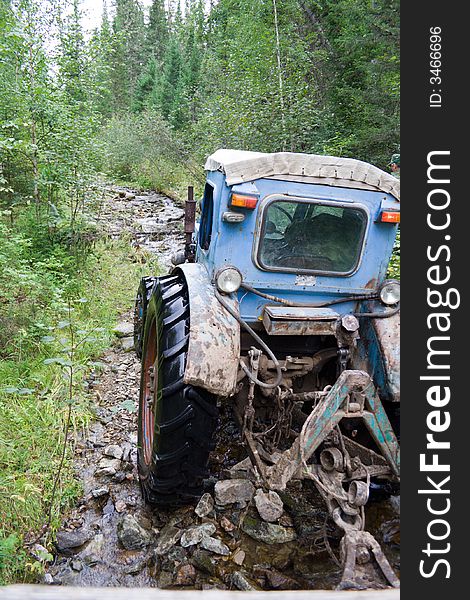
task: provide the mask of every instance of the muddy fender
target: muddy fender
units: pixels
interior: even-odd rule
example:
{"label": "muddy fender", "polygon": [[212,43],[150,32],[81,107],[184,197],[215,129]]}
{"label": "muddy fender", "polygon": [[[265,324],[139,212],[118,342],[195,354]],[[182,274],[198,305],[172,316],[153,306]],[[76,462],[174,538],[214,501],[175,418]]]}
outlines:
{"label": "muddy fender", "polygon": [[[227,397],[235,394],[240,353],[240,327],[238,323],[216,299],[214,287],[204,267],[196,263],[187,263],[177,267],[173,272],[181,272],[187,281],[190,307],[190,322],[189,345],[184,379],[184,383],[199,387],[219,396]],[[238,300],[226,298],[238,314]]]}
{"label": "muddy fender", "polygon": [[387,382],[390,395],[392,400],[396,402],[400,401],[400,313],[389,318],[379,319],[373,319],[373,326],[382,358],[385,378]]}

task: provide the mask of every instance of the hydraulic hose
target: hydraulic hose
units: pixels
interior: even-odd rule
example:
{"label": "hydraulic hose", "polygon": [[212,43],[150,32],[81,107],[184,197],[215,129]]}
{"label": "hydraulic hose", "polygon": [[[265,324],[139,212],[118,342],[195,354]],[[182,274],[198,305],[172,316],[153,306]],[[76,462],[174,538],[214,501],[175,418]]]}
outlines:
{"label": "hydraulic hose", "polygon": [[[289,307],[318,308],[326,307],[347,302],[353,302],[369,300],[376,300],[380,298],[377,294],[352,296],[318,303],[301,303],[288,300],[270,294],[264,293],[243,282],[241,285],[242,288],[263,298]],[[387,318],[397,314],[400,310],[400,303],[394,309],[387,312],[352,313],[356,317],[383,318]]]}
{"label": "hydraulic hose", "polygon": [[265,299],[279,303],[286,306],[295,307],[303,307],[320,308],[341,303],[356,301],[378,299],[379,297],[377,294],[352,296],[318,303],[306,303],[296,302],[261,292],[255,288],[244,282],[241,285],[242,288]]}
{"label": "hydraulic hose", "polygon": [[276,381],[273,383],[266,383],[261,381],[254,376],[252,374],[241,358],[240,359],[240,366],[250,380],[259,386],[266,389],[273,389],[279,386],[282,380],[282,371],[278,360],[271,350],[261,338],[237,313],[225,300],[221,295],[217,289],[215,289],[215,296],[222,305],[253,338],[263,349],[269,356],[273,362],[277,373]]}

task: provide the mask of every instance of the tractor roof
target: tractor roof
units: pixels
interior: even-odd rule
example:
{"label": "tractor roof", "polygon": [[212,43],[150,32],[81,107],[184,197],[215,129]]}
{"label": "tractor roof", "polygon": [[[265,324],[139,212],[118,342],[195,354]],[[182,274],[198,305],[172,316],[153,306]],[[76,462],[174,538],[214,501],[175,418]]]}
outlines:
{"label": "tractor roof", "polygon": [[220,171],[225,173],[228,186],[264,178],[278,179],[376,191],[380,191],[391,194],[398,200],[400,199],[400,181],[395,177],[370,164],[355,159],[307,154],[283,152],[271,154],[227,149],[220,149],[208,158],[205,167],[206,171]]}

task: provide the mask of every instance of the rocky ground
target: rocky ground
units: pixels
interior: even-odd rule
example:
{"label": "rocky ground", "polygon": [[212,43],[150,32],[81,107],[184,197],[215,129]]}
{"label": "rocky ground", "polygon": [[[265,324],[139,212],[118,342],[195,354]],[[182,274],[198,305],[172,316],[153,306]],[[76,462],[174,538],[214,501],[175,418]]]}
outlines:
{"label": "rocky ground", "polygon": [[[47,583],[82,586],[147,586],[165,588],[272,590],[333,588],[340,580],[341,570],[335,560],[341,533],[331,525],[321,500],[308,482],[293,482],[284,494],[266,493],[239,475],[240,471],[233,467],[246,457],[237,427],[232,419],[229,406],[222,406],[216,449],[211,455],[207,490],[197,505],[170,510],[154,509],[144,505],[140,493],[136,465],[136,425],[140,364],[132,350],[132,325],[130,311],[116,329],[116,344],[100,359],[104,366],[90,378],[89,387],[95,401],[97,419],[76,446],[76,472],[83,484],[83,496],[77,506],[67,515],[57,536],[55,558],[45,577]],[[109,191],[97,217],[111,236],[131,235],[135,246],[157,253],[163,268],[168,268],[171,254],[182,245],[182,210],[168,198],[154,193],[138,195],[124,189]],[[399,568],[399,533],[396,502],[383,500],[370,506],[368,528],[377,538],[395,569]]]}

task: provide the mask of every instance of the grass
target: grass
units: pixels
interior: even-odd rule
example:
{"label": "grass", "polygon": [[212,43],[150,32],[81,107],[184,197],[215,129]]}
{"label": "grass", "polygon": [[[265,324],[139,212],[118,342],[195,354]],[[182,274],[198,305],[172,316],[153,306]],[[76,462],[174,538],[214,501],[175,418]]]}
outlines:
{"label": "grass", "polygon": [[[35,538],[47,521],[54,478],[57,471],[63,444],[65,422],[68,411],[68,373],[73,369],[73,395],[71,415],[71,440],[52,512],[51,526],[43,542],[47,547],[60,523],[61,515],[80,495],[80,484],[74,479],[71,463],[73,438],[93,419],[93,409],[83,380],[92,369],[99,369],[98,357],[112,343],[112,331],[120,314],[131,307],[141,274],[158,271],[156,263],[143,265],[127,240],[113,241],[98,239],[79,257],[56,251],[54,260],[41,265],[40,252],[34,250],[35,241],[20,235],[14,248],[2,240],[0,247],[6,265],[14,266],[17,277],[10,275],[10,283],[0,280],[0,326],[5,323],[0,340],[0,583],[32,581],[42,572],[42,563],[28,554],[24,545],[26,540]],[[68,366],[72,334],[77,345],[72,368]],[[18,254],[18,243],[23,245],[23,254]],[[49,249],[48,258],[55,254]]]}

